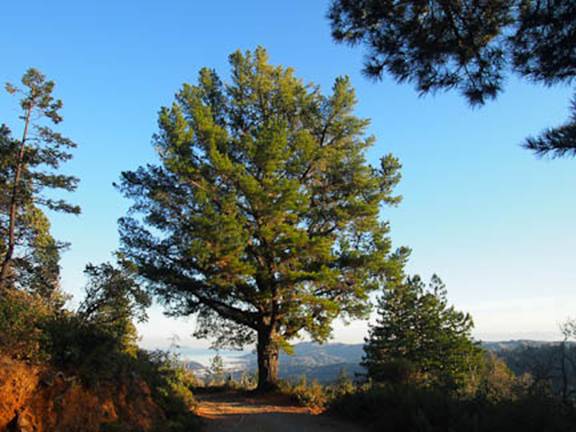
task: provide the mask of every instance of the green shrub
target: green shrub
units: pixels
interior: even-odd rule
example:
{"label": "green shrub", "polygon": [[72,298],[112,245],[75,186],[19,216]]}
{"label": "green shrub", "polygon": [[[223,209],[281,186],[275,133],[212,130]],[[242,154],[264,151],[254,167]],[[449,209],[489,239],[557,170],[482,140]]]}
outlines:
{"label": "green shrub", "polygon": [[330,395],[327,388],[319,384],[317,380],[314,380],[310,383],[307,382],[306,376],[302,376],[296,384],[292,384],[285,382],[281,383],[280,390],[284,393],[293,397],[298,404],[314,409],[323,409],[328,404]]}
{"label": "green shrub", "polygon": [[226,385],[232,386],[233,389],[238,390],[250,391],[255,389],[257,385],[257,376],[253,373],[248,373],[247,371],[243,370],[238,380],[228,380]]}
{"label": "green shrub", "polygon": [[385,430],[389,432],[417,432],[440,431],[463,432],[512,432],[516,431],[529,432],[567,432],[576,430],[576,409],[561,404],[549,398],[525,395],[514,400],[506,400],[492,401],[482,397],[470,399],[455,398],[444,392],[410,386],[395,386],[389,385],[356,392],[332,401],[330,409],[336,415],[355,421],[359,421],[369,430]]}
{"label": "green shrub", "polygon": [[43,333],[41,326],[51,313],[50,308],[37,296],[13,289],[3,290],[0,300],[0,354],[19,359],[37,361],[42,361],[45,357],[41,344]]}
{"label": "green shrub", "polygon": [[94,385],[104,380],[113,380],[130,364],[130,355],[123,350],[123,345],[121,341],[97,325],[85,322],[74,313],[64,312],[43,322],[42,349],[49,356],[51,364],[57,368],[79,376],[83,383],[90,386]]}
{"label": "green shrub", "polygon": [[343,368],[339,373],[336,381],[332,387],[332,398],[336,398],[343,397],[349,394],[353,393],[358,389],[350,377]]}
{"label": "green shrub", "polygon": [[169,417],[174,417],[185,413],[189,413],[196,405],[196,401],[191,390],[197,385],[197,381],[192,373],[179,366],[172,355],[163,351],[156,351],[139,351],[135,363],[135,370],[139,372],[152,389],[153,397]]}

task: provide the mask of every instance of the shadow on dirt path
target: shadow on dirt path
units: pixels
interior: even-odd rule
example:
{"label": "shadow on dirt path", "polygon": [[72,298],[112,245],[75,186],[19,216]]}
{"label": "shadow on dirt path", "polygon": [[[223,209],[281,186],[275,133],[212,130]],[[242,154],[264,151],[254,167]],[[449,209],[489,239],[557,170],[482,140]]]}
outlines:
{"label": "shadow on dirt path", "polygon": [[203,394],[197,395],[200,404],[197,412],[205,421],[203,432],[358,432],[362,430],[356,426],[346,423],[325,415],[317,415],[306,408],[294,405],[287,397],[280,395],[269,395],[261,396],[235,392],[222,392],[224,393]]}

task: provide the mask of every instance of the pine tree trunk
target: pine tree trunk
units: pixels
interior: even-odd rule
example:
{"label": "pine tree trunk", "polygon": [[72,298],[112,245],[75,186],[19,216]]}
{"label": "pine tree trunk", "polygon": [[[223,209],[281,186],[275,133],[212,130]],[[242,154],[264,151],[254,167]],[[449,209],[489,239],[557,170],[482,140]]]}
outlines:
{"label": "pine tree trunk", "polygon": [[269,328],[258,330],[257,354],[258,360],[258,391],[271,391],[277,389],[278,385],[278,364],[279,350],[274,338],[273,330]]}

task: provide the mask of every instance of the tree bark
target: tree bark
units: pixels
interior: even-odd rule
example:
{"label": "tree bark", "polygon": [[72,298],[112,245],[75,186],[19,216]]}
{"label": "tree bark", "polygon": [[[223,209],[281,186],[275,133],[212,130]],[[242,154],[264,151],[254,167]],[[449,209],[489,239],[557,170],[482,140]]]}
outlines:
{"label": "tree bark", "polygon": [[276,390],[278,386],[278,365],[279,349],[274,337],[275,335],[273,329],[269,328],[259,329],[258,332],[257,350],[258,366],[258,383],[257,390],[265,392]]}

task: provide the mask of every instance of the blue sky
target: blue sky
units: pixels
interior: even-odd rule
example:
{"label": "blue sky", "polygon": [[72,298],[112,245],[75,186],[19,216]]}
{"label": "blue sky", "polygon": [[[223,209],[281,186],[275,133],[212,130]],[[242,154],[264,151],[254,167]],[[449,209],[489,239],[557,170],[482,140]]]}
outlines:
{"label": "blue sky", "polygon": [[[576,160],[539,160],[519,146],[524,137],[565,121],[572,91],[569,87],[542,88],[510,77],[504,94],[481,109],[470,109],[456,92],[420,97],[410,85],[398,85],[388,78],[376,83],[361,76],[362,49],[333,44],[325,17],[328,1],[269,2],[265,1],[160,2],[107,0],[94,2],[32,0],[26,3],[10,2],[4,5],[0,39],[2,58],[0,81],[17,82],[27,67],[37,67],[58,84],[54,93],[64,101],[64,121],[59,130],[80,144],[66,170],[82,178],[79,189],[71,198],[84,209],[80,217],[51,215],[55,237],[73,243],[63,258],[63,287],[78,299],[81,295],[83,266],[108,260],[118,245],[116,222],[130,204],[111,187],[121,172],[154,160],[151,136],[155,131],[158,108],[169,103],[183,82],[193,82],[200,67],[213,67],[225,78],[228,73],[227,56],[236,49],[268,48],[272,63],[294,67],[298,76],[329,90],[336,75],[350,75],[359,100],[357,115],[373,119],[370,131],[378,140],[369,154],[371,162],[390,151],[403,161],[403,180],[398,190],[405,198],[397,209],[383,209],[383,216],[391,221],[393,242],[414,249],[409,269],[428,277],[436,271],[447,284],[450,301],[473,314],[476,324],[476,336],[484,339],[523,338],[553,339],[559,337],[558,323],[576,313],[576,194]],[[206,345],[189,339],[193,323],[163,319],[159,308],[152,310],[150,323],[141,327],[145,346],[166,345],[171,334],[178,334],[185,345]],[[19,134],[16,100],[4,93],[0,97],[1,122],[6,122]],[[348,327],[337,325],[334,339],[347,342],[361,342],[367,325],[359,321]]]}

